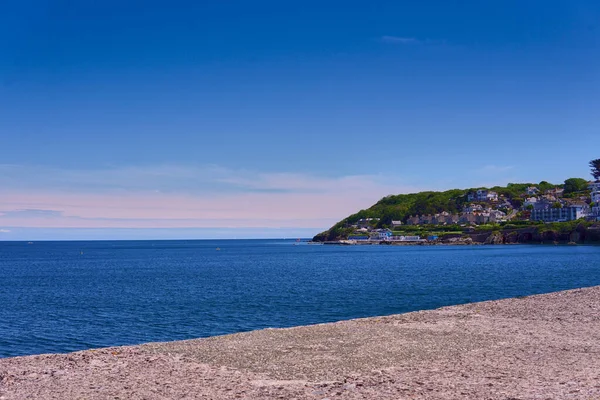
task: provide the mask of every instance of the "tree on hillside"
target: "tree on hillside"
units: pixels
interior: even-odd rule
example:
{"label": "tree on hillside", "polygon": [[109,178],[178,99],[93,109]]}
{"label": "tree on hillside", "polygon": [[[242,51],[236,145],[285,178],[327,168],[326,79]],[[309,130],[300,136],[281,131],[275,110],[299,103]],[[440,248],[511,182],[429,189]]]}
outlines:
{"label": "tree on hillside", "polygon": [[553,189],[557,186],[546,181],[542,181],[537,185],[540,191],[544,192],[551,189]]}
{"label": "tree on hillside", "polygon": [[594,178],[596,181],[600,181],[600,159],[594,159],[596,160],[592,160],[588,163],[591,169],[591,173]]}
{"label": "tree on hillside", "polygon": [[510,202],[513,207],[518,209],[519,208],[523,205],[524,202],[522,198],[518,197],[515,197],[511,199]]}
{"label": "tree on hillside", "polygon": [[576,192],[583,191],[587,189],[588,184],[586,180],[581,178],[570,178],[564,181],[564,193],[566,194]]}

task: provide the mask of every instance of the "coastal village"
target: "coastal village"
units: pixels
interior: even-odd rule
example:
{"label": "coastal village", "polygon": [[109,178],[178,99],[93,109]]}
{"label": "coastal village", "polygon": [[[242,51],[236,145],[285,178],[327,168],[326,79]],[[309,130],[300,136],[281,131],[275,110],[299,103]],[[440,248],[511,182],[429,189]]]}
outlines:
{"label": "coastal village", "polygon": [[578,220],[591,221],[600,221],[600,181],[589,181],[585,190],[567,193],[562,186],[544,190],[538,184],[526,187],[523,201],[516,201],[494,191],[483,188],[469,191],[464,196],[465,204],[461,212],[455,213],[444,211],[434,214],[412,215],[404,220],[392,220],[389,225],[382,227],[381,218],[362,218],[349,226],[353,231],[346,240],[338,241],[342,244],[378,243],[382,242],[416,243],[438,241],[438,235],[396,234],[417,227],[428,227],[432,231],[453,227],[459,230],[468,231],[484,225],[495,224],[504,225],[521,222],[540,223],[558,223]]}

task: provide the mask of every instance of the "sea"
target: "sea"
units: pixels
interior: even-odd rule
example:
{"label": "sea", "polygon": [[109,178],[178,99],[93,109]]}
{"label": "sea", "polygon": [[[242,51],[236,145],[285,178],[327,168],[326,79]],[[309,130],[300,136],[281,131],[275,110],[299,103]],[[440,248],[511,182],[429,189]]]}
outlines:
{"label": "sea", "polygon": [[182,241],[4,242],[0,242],[0,357],[67,352],[93,348],[205,337],[268,328],[288,327],[438,308],[442,306],[536,294],[600,284],[600,246],[513,245],[509,246],[338,246],[316,245],[294,240],[191,240]]}

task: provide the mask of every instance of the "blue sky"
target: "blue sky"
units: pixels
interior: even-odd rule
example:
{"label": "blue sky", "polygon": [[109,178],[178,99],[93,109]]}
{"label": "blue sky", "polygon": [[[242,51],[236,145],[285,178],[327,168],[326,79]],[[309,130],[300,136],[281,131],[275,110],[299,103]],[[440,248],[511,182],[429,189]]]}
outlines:
{"label": "blue sky", "polygon": [[209,1],[57,1],[24,0],[0,7],[0,123],[0,239],[142,237],[240,237],[291,236],[309,236],[387,194],[545,180],[560,182],[572,176],[589,177],[587,162],[598,155],[600,93],[600,3],[593,1],[412,2],[392,1],[353,2]]}

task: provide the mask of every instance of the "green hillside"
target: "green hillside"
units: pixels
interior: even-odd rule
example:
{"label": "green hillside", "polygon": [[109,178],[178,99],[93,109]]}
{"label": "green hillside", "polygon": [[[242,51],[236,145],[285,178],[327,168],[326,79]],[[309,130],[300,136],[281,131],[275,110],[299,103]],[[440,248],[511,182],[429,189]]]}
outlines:
{"label": "green hillside", "polygon": [[423,215],[440,213],[445,211],[452,214],[461,212],[465,204],[477,203],[477,201],[468,201],[467,194],[483,188],[497,193],[499,200],[495,203],[499,210],[503,207],[515,210],[519,210],[528,196],[525,190],[529,187],[536,187],[542,193],[553,189],[564,188],[564,198],[577,196],[581,192],[585,192],[586,188],[580,184],[586,180],[579,178],[571,178],[563,184],[553,184],[543,181],[539,183],[510,183],[505,187],[455,189],[442,192],[430,191],[408,194],[391,195],[383,198],[368,209],[362,210],[345,218],[326,231],[315,236],[313,240],[318,241],[327,241],[345,239],[356,230],[350,225],[356,224],[359,220],[369,218],[380,218],[372,223],[374,228],[387,228],[391,226],[392,221],[401,221],[405,223],[410,216],[417,215]]}

